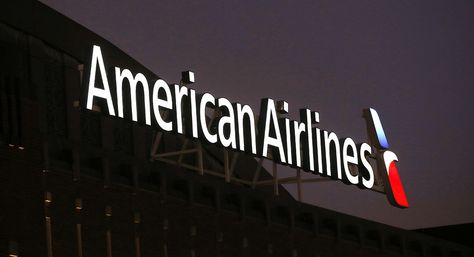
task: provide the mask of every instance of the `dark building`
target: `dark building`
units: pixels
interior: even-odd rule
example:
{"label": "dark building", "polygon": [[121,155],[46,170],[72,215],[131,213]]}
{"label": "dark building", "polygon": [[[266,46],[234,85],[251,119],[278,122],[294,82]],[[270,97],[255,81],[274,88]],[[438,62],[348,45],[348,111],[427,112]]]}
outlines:
{"label": "dark building", "polygon": [[[37,1],[10,1],[0,3],[0,256],[18,257],[53,256],[104,256],[108,257],[189,256],[207,257],[216,256],[374,256],[473,257],[474,253],[471,248],[418,233],[400,229],[297,202],[278,183],[269,191],[264,187],[253,188],[251,181],[261,169],[259,163],[254,158],[190,140],[177,135],[157,132],[151,128],[100,114],[100,107],[94,113],[81,108],[83,70],[93,44],[100,45],[108,62],[144,73],[148,78],[157,78],[154,74],[107,41]],[[273,177],[262,171],[257,180],[271,183]],[[274,188],[279,191],[278,197],[273,194]]]}

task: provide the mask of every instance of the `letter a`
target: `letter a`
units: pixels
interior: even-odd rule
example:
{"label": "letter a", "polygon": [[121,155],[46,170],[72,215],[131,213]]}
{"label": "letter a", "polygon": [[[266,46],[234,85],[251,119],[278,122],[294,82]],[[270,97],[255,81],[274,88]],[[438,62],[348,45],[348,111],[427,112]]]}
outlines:
{"label": "letter a", "polygon": [[[111,95],[104,63],[100,47],[95,45],[94,44],[92,54],[91,67],[89,75],[89,83],[88,90],[87,103],[86,108],[92,111],[94,97],[98,97],[106,100],[108,109],[111,116],[115,116],[114,106]],[[99,64],[100,74],[102,79],[103,89],[95,87],[95,79],[96,75],[97,63]]]}

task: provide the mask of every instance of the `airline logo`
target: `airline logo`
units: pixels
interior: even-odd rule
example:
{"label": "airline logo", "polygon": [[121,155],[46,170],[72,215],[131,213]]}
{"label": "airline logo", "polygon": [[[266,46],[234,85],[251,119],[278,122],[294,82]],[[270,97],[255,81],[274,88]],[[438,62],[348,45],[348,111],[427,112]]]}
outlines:
{"label": "airline logo", "polygon": [[389,201],[394,206],[402,208],[408,208],[408,202],[396,165],[398,158],[395,153],[389,150],[389,145],[378,114],[375,109],[370,108],[364,111],[367,122],[370,139],[377,150],[377,167],[379,172],[383,177],[386,194]]}

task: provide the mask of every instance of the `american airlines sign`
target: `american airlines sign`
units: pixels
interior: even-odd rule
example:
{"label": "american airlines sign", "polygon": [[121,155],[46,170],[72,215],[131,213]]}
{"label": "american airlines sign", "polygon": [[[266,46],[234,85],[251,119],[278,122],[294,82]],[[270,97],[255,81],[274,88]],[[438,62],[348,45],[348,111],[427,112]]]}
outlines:
{"label": "american airlines sign", "polygon": [[[108,76],[100,46],[93,46],[92,55],[86,89],[86,108],[92,110],[97,103],[105,106],[109,115],[121,118],[128,118],[163,131],[173,132],[211,144],[217,144],[223,147],[244,152],[259,157],[270,158],[276,162],[337,180],[364,188],[370,189],[374,186],[375,174],[369,158],[376,158],[378,171],[384,178],[384,184],[387,196],[392,205],[403,208],[408,207],[407,199],[395,163],[398,159],[395,153],[391,152],[377,112],[371,108],[364,111],[370,133],[372,145],[364,142],[358,143],[349,137],[341,138],[334,132],[323,130],[316,126],[320,121],[319,113],[308,109],[300,109],[300,121],[292,120],[280,116],[289,112],[289,104],[284,101],[275,101],[269,98],[262,99],[260,112],[257,117],[249,105],[232,102],[225,98],[217,98],[209,93],[198,93],[194,89],[175,84],[169,84],[161,79],[154,80],[151,88],[147,78],[141,73],[133,74],[130,70],[114,67],[114,76]],[[222,115],[210,125],[206,115],[206,108],[218,109]],[[194,82],[194,73],[188,71],[184,74],[190,84]],[[126,111],[131,115],[124,115],[124,100],[130,107]],[[110,78],[115,79],[114,84],[109,83]],[[111,91],[111,86],[115,86],[115,90]],[[129,85],[125,90],[124,83]]]}

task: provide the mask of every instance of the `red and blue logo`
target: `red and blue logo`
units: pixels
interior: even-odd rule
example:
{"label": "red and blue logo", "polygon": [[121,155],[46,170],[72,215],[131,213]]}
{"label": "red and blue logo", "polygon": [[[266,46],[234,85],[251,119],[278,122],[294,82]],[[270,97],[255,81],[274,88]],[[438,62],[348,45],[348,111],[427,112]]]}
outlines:
{"label": "red and blue logo", "polygon": [[372,108],[368,108],[364,113],[367,120],[368,129],[369,135],[373,145],[377,148],[377,168],[384,181],[385,192],[390,203],[397,207],[404,208],[408,208],[409,204],[397,169],[396,162],[399,160],[395,153],[389,150],[389,145],[377,111]]}

